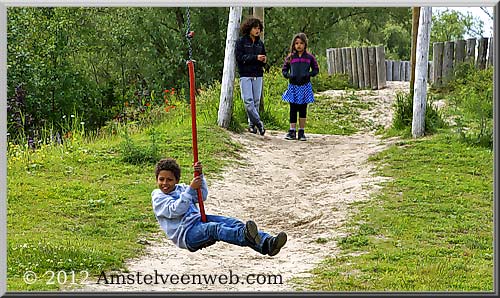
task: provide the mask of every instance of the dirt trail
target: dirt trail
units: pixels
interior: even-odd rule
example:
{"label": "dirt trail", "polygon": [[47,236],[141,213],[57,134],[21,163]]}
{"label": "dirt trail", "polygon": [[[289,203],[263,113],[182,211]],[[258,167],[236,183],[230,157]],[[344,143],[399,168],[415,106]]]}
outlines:
{"label": "dirt trail", "polygon": [[[350,136],[307,134],[309,140],[305,142],[283,140],[284,132],[268,131],[265,137],[249,134],[232,134],[232,138],[243,145],[242,160],[247,165],[226,169],[221,180],[209,181],[209,197],[205,205],[207,213],[237,217],[243,221],[253,219],[261,229],[272,234],[286,230],[289,241],[276,257],[263,256],[248,248],[219,243],[195,253],[175,247],[161,232],[156,241],[147,246],[145,255],[127,262],[130,273],[154,274],[154,270],[163,274],[199,274],[240,275],[240,282],[235,284],[224,284],[217,282],[213,284],[182,284],[180,280],[175,284],[168,283],[164,285],[129,284],[121,285],[89,284],[81,290],[90,291],[291,291],[298,290],[290,280],[294,277],[309,277],[307,271],[313,268],[326,257],[338,254],[338,249],[334,238],[343,234],[342,226],[356,210],[349,204],[367,199],[385,178],[373,176],[371,166],[366,162],[368,157],[386,148],[394,140],[382,140],[369,130]],[[376,101],[376,107],[361,115],[385,126],[391,125],[392,105],[396,90],[408,90],[408,82],[388,82],[388,87],[382,90],[357,92],[364,101]],[[248,284],[242,279],[249,274],[282,275],[283,284]],[[339,96],[343,91],[327,91],[322,94]]]}

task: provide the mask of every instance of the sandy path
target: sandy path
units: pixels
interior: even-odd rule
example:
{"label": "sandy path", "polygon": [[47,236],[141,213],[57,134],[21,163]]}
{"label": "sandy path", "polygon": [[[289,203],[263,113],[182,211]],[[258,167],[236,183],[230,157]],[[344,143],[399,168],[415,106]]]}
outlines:
{"label": "sandy path", "polygon": [[[284,132],[268,131],[265,137],[249,134],[231,134],[234,140],[241,143],[246,150],[240,154],[245,165],[227,169],[220,180],[209,180],[209,197],[205,205],[208,214],[218,214],[236,217],[244,221],[252,218],[262,230],[275,234],[282,230],[288,233],[288,242],[276,257],[263,256],[248,248],[219,243],[195,253],[177,248],[160,233],[156,241],[147,246],[145,256],[127,262],[130,273],[154,274],[154,270],[161,274],[191,275],[196,274],[239,275],[239,283],[231,284],[223,280],[210,284],[182,284],[180,279],[176,285],[169,282],[165,284],[90,284],[81,290],[88,291],[293,291],[299,289],[289,280],[293,277],[309,277],[307,271],[313,268],[326,257],[339,253],[334,238],[343,234],[341,227],[355,211],[349,204],[368,199],[383,178],[373,176],[371,167],[366,161],[369,156],[385,149],[392,140],[382,140],[371,131],[365,131],[349,136],[306,134],[310,139],[306,142],[283,140]],[[391,107],[396,90],[409,88],[406,82],[388,82],[388,88],[376,91],[360,91],[363,100],[377,102],[377,107],[362,116],[388,127],[392,116]],[[250,274],[281,275],[283,284],[249,284],[243,279]],[[338,96],[342,91],[326,91],[327,95]],[[322,238],[329,241],[315,241]]]}

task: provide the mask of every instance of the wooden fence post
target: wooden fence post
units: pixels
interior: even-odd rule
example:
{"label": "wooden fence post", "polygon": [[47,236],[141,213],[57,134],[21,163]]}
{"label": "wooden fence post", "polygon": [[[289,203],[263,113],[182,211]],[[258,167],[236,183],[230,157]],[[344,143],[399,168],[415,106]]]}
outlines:
{"label": "wooden fence post", "polygon": [[484,38],[484,37],[479,39],[478,52],[477,54],[476,67],[480,69],[484,69],[486,65],[486,57],[488,45],[488,38]]}
{"label": "wooden fence post", "polygon": [[377,73],[377,83],[378,89],[382,89],[386,87],[387,86],[386,82],[385,63],[385,53],[384,46],[382,45],[375,48],[376,52]]}
{"label": "wooden fence post", "polygon": [[400,66],[400,81],[404,81],[405,80],[406,72],[405,65],[405,61],[401,61]]}
{"label": "wooden fence post", "polygon": [[354,48],[350,48],[350,52],[351,68],[353,80],[353,84],[355,88],[359,88],[358,71],[357,66],[356,49]]}
{"label": "wooden fence post", "polygon": [[411,78],[411,65],[410,61],[405,61],[406,72],[405,81],[405,82],[409,82]]}
{"label": "wooden fence post", "polygon": [[335,63],[334,58],[332,55],[333,49],[329,48],[327,49],[326,49],[327,67],[327,69],[328,75],[332,75],[334,72],[333,68],[335,67],[333,66]]}
{"label": "wooden fence post", "polygon": [[370,72],[369,62],[368,47],[362,47],[362,55],[363,61],[364,77],[365,87],[371,88],[372,85],[371,84],[370,75],[369,70]]}
{"label": "wooden fence post", "polygon": [[351,51],[351,48],[346,48],[346,56],[345,56],[347,72],[349,76],[349,82],[353,85],[354,85],[354,81],[352,69]]}
{"label": "wooden fence post", "polygon": [[465,61],[466,47],[466,41],[464,40],[459,40],[455,41],[455,61],[454,66],[456,66],[464,62]]}
{"label": "wooden fence post", "polygon": [[343,73],[342,61],[341,50],[340,48],[336,48],[335,50],[334,48],[334,54],[336,61],[335,67],[336,73]]}
{"label": "wooden fence post", "polygon": [[435,86],[438,87],[442,86],[442,69],[443,61],[444,43],[442,42],[437,42],[433,43],[433,77],[432,75],[433,79],[432,81]]}
{"label": "wooden fence post", "polygon": [[341,49],[342,63],[343,73],[348,74],[347,59],[347,47],[346,49],[345,47]]}
{"label": "wooden fence post", "polygon": [[377,78],[377,71],[376,56],[376,52],[375,47],[368,47],[368,56],[369,68],[370,82],[372,90],[376,90],[378,89]]}
{"label": "wooden fence post", "polygon": [[356,55],[357,67],[358,75],[359,87],[361,88],[365,88],[366,86],[364,78],[364,72],[362,54],[362,49],[363,48],[360,47],[356,48]]}
{"label": "wooden fence post", "polygon": [[471,38],[466,40],[466,55],[465,62],[474,63],[475,61],[475,56],[476,40],[475,38]]}
{"label": "wooden fence post", "polygon": [[443,62],[442,71],[442,83],[445,85],[449,82],[453,73],[453,69],[454,47],[454,43],[451,41],[446,41],[444,44]]}
{"label": "wooden fence post", "polygon": [[393,61],[391,60],[386,60],[386,81],[393,81],[393,75],[392,71],[393,65]]}
{"label": "wooden fence post", "polygon": [[401,61],[394,61],[393,64],[393,71],[392,69],[393,77],[393,81],[400,81],[400,67]]}

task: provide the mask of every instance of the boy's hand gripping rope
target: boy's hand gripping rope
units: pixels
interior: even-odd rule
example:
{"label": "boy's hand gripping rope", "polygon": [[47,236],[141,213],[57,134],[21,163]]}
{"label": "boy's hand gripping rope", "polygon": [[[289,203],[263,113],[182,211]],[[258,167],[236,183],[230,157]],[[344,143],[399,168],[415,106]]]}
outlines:
{"label": "boy's hand gripping rope", "polygon": [[[197,133],[196,120],[195,86],[195,82],[194,61],[192,58],[191,40],[194,36],[194,32],[190,30],[190,17],[189,8],[187,8],[187,26],[186,37],[188,42],[189,58],[187,62],[189,75],[190,97],[191,114],[192,122],[192,145],[193,151],[194,163],[198,163]],[[201,218],[203,222],[207,222],[201,190],[201,188],[197,189],[197,194]],[[201,174],[195,170],[194,174],[195,178]]]}

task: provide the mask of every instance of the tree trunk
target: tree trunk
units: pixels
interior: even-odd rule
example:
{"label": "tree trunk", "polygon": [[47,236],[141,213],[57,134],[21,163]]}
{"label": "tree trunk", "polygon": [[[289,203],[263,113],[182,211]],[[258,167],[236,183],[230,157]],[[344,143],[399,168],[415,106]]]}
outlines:
{"label": "tree trunk", "polygon": [[239,29],[242,12],[242,7],[231,7],[230,9],[226,41],[225,53],[221,91],[220,102],[218,114],[218,125],[224,128],[228,128],[231,120],[233,105],[233,101],[234,83],[236,62],[235,55],[235,45],[239,35]]}
{"label": "tree trunk", "polygon": [[413,101],[412,135],[415,138],[423,136],[425,132],[425,117],[426,107],[427,85],[427,78],[428,58],[430,38],[431,21],[432,13],[432,7],[423,7],[420,14],[419,27],[417,41],[415,76],[415,83]]}
{"label": "tree trunk", "polygon": [[[265,29],[264,22],[264,7],[253,7],[253,16],[261,20],[262,23]],[[259,106],[259,111],[264,111],[264,97],[263,99],[264,91],[264,81],[262,85],[261,96]],[[260,34],[260,38],[264,43],[264,31],[266,30],[263,30]]]}
{"label": "tree trunk", "polygon": [[415,79],[415,72],[416,56],[416,52],[417,36],[419,24],[420,11],[420,7],[413,7],[412,12],[412,36],[411,57],[411,65],[410,70],[411,68],[410,83],[410,95],[413,96],[414,85]]}

